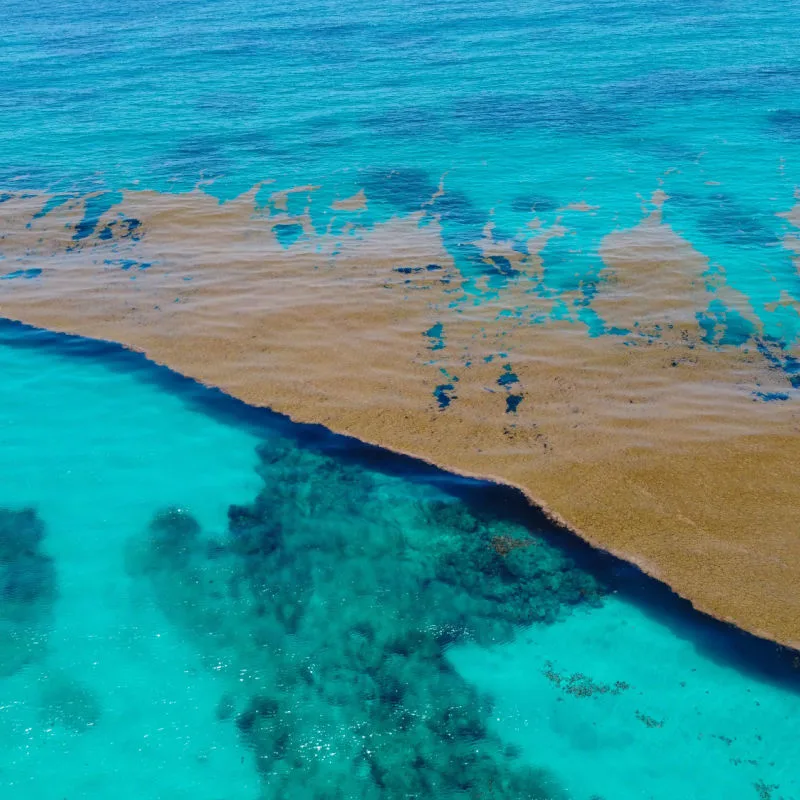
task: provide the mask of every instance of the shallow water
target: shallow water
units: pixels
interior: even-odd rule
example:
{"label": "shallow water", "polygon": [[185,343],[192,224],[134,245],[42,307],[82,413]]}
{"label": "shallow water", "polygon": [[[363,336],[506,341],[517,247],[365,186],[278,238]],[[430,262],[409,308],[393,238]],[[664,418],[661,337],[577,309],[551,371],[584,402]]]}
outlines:
{"label": "shallow water", "polygon": [[[216,723],[213,711],[221,689],[213,671],[204,671],[195,651],[164,620],[149,596],[128,577],[123,564],[126,541],[146,527],[155,507],[185,502],[209,525],[221,525],[229,498],[245,499],[255,490],[254,437],[187,409],[182,401],[138,379],[89,361],[58,357],[47,352],[2,348],[2,483],[0,503],[6,509],[35,508],[47,529],[42,549],[54,559],[57,599],[45,630],[44,654],[10,675],[3,668],[2,780],[4,796],[37,798],[117,796],[219,798],[221,787],[240,786],[239,797],[256,797],[256,783],[251,764],[242,764],[234,730]],[[56,695],[87,692],[90,711],[75,710],[75,725],[53,720],[43,699],[51,686]]]}
{"label": "shallow water", "polygon": [[698,615],[635,571],[579,546],[503,490],[459,478],[238,404],[115,349],[7,326],[0,354],[3,480],[0,507],[35,509],[46,530],[38,551],[52,560],[56,595],[30,596],[25,620],[8,617],[16,595],[3,592],[4,630],[42,643],[21,657],[9,635],[3,640],[0,781],[8,797],[259,797],[473,797],[667,798],[671,797],[792,798],[800,793],[795,758],[800,689],[790,656]]}

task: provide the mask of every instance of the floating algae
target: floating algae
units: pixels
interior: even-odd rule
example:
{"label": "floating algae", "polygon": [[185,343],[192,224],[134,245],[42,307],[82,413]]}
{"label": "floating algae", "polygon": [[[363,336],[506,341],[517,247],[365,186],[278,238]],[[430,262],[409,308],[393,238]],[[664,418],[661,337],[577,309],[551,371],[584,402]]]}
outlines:
{"label": "floating algae", "polygon": [[465,640],[485,644],[507,641],[520,625],[555,622],[575,605],[601,602],[602,589],[595,579],[520,525],[474,511],[453,498],[430,491],[429,496],[390,498],[369,472],[297,448],[262,445],[258,470],[265,484],[251,505],[230,505],[225,535],[209,536],[185,509],[172,509],[156,514],[144,543],[132,541],[131,570],[148,578],[166,616],[195,639],[209,668],[229,676],[231,687],[216,707],[217,718],[234,720],[242,741],[252,750],[268,797],[361,798],[442,797],[553,798],[562,794],[545,773],[523,765],[487,726],[491,705],[453,669],[445,655],[448,646]]}
{"label": "floating algae", "polygon": [[7,677],[38,656],[44,646],[46,627],[55,595],[55,572],[52,559],[40,551],[45,532],[44,524],[33,509],[13,510],[0,508],[0,677]]}
{"label": "floating algae", "polygon": [[[749,294],[730,282],[729,270],[669,223],[681,206],[661,184],[632,218],[593,232],[591,269],[575,271],[576,246],[587,234],[579,226],[596,218],[588,201],[565,202],[562,222],[537,222],[509,239],[497,218],[478,215],[456,187],[412,171],[394,170],[365,176],[365,196],[376,209],[391,195],[404,214],[354,221],[312,204],[316,183],[274,192],[267,215],[260,184],[225,203],[199,189],[182,194],[126,189],[122,201],[98,221],[99,233],[75,240],[90,198],[83,195],[34,220],[50,196],[19,194],[1,205],[5,234],[0,249],[14,280],[2,281],[3,314],[41,327],[120,343],[188,377],[241,399],[466,474],[493,478],[517,487],[589,541],[643,567],[704,611],[792,647],[800,642],[798,597],[797,482],[796,311],[792,293],[776,289],[771,323],[755,315]],[[287,247],[278,225],[302,224],[303,234]],[[18,276],[31,269],[43,270],[33,280]],[[787,232],[785,244],[794,252],[795,237]]]}

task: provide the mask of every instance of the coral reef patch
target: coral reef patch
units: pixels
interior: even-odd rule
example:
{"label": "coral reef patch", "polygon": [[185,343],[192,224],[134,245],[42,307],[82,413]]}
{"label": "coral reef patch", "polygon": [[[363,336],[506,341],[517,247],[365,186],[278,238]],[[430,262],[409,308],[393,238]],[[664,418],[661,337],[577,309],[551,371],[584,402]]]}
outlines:
{"label": "coral reef patch", "polygon": [[362,798],[453,797],[558,798],[564,795],[546,772],[527,767],[487,727],[492,706],[448,662],[445,650],[455,642],[474,641],[485,645],[509,640],[520,626],[555,623],[578,604],[602,604],[603,585],[533,531],[430,487],[410,497],[398,480],[396,490],[360,466],[280,443],[260,446],[258,470],[264,484],[252,504],[229,506],[227,532],[211,535],[183,508],[157,512],[145,536],[131,543],[130,570],[150,584],[166,617],[196,641],[209,668],[230,678],[230,688],[216,706],[217,718],[231,721],[255,759],[267,797]]}
{"label": "coral reef patch", "polygon": [[35,510],[28,508],[21,510],[0,508],[0,677],[6,677],[14,673],[39,655],[44,645],[49,617],[56,592],[55,569],[51,558],[41,551],[41,545],[45,535],[45,527]]}

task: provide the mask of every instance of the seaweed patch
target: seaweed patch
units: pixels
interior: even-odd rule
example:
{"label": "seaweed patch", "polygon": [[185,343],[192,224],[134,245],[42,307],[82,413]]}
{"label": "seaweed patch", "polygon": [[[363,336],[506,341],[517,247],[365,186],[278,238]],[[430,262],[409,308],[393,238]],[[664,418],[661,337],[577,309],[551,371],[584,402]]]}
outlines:
{"label": "seaweed patch", "polygon": [[623,681],[617,681],[613,684],[605,684],[596,682],[588,676],[582,673],[577,673],[566,675],[557,672],[552,662],[547,661],[543,670],[544,677],[565,693],[578,698],[585,698],[597,695],[618,695],[630,689],[630,685]]}
{"label": "seaweed patch", "polygon": [[636,718],[648,728],[655,729],[663,728],[664,724],[664,720],[658,720],[638,710],[635,713]]}
{"label": "seaweed patch", "polygon": [[45,535],[44,523],[33,509],[15,510],[0,508],[0,676],[8,676],[39,656],[46,640],[46,629],[56,592],[55,569],[51,558],[42,552],[41,545]]}

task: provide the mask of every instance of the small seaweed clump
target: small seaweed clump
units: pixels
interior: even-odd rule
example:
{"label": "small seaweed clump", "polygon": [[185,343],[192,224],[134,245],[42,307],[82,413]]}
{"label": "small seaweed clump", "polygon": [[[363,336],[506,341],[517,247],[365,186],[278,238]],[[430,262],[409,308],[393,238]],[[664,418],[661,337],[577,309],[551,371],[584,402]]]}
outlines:
{"label": "small seaweed clump", "polygon": [[38,655],[44,643],[46,626],[55,596],[55,570],[51,558],[43,553],[40,548],[45,534],[44,524],[33,509],[15,510],[0,508],[0,676],[11,675]]}
{"label": "small seaweed clump", "polygon": [[219,719],[233,719],[263,778],[265,796],[279,798],[492,798],[512,800],[562,797],[545,773],[524,767],[488,728],[490,705],[452,668],[445,654],[449,644],[470,640],[486,644],[507,640],[518,626],[553,622],[576,603],[600,602],[597,582],[562,554],[520,525],[470,510],[467,505],[430,487],[392,478],[291,446],[263,446],[260,452],[263,488],[251,505],[231,505],[225,535],[209,536],[185,510],[173,509],[157,514],[135,562],[137,572],[150,580],[166,616],[192,635],[211,667],[232,677],[231,690],[216,709]]}

